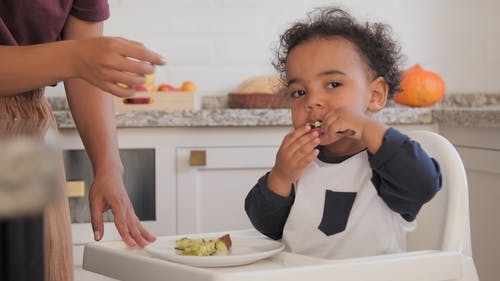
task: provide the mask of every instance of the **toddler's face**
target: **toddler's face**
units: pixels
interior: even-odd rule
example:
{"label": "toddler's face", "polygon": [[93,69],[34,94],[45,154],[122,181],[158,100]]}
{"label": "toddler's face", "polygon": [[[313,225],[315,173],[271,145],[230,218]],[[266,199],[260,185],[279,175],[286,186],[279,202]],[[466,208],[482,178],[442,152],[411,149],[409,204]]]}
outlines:
{"label": "toddler's face", "polygon": [[291,100],[292,121],[295,128],[301,127],[318,120],[322,120],[327,112],[341,107],[345,107],[365,112],[369,103],[371,78],[369,74],[368,67],[351,42],[341,37],[333,37],[327,39],[319,38],[310,40],[294,47],[288,55],[286,67],[286,75],[288,86],[287,93]]}

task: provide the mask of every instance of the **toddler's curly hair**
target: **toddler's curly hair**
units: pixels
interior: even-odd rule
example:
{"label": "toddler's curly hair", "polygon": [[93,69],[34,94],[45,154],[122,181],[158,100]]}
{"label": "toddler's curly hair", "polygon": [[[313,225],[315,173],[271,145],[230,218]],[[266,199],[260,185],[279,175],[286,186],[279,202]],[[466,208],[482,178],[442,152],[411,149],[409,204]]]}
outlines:
{"label": "toddler's curly hair", "polygon": [[314,10],[307,14],[306,20],[295,23],[280,36],[279,47],[275,50],[276,56],[273,65],[280,74],[282,78],[285,78],[286,64],[290,51],[295,47],[300,44],[316,38],[328,38],[339,36],[344,38],[354,44],[362,58],[365,60],[374,77],[384,77],[385,80],[389,87],[388,96],[391,97],[396,93],[401,91],[400,83],[401,79],[400,70],[400,65],[404,58],[400,53],[401,48],[398,43],[390,37],[391,30],[390,26],[380,23],[371,23],[367,22],[363,24],[358,22],[348,13],[340,8],[332,7],[322,7]]}

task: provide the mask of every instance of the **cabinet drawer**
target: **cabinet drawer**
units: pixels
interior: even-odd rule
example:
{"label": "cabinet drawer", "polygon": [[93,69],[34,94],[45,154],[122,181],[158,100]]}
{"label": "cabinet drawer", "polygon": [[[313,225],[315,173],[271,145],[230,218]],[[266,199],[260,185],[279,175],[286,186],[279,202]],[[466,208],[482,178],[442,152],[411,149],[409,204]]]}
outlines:
{"label": "cabinet drawer", "polygon": [[253,147],[201,147],[179,148],[177,151],[179,161],[185,160],[187,155],[189,155],[186,159],[191,159],[194,154],[203,154],[205,159],[205,163],[198,165],[190,165],[193,166],[197,166],[201,169],[219,169],[258,168],[264,168],[271,167],[274,163],[275,158],[278,147],[273,146],[267,147],[257,146]]}
{"label": "cabinet drawer", "polygon": [[467,171],[477,171],[500,174],[500,151],[488,149],[482,149],[466,147],[462,147],[458,146],[457,150],[462,159],[462,160]]}
{"label": "cabinet drawer", "polygon": [[494,150],[500,150],[500,129],[496,128],[473,128],[457,127],[441,126],[439,129],[439,133],[448,139],[452,143],[456,146],[491,149]]}

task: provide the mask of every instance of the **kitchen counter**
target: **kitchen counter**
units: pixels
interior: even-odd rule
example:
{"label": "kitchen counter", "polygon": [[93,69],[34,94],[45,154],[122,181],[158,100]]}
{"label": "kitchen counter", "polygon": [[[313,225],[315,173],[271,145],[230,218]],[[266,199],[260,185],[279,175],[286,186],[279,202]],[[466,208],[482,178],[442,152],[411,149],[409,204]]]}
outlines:
{"label": "kitchen counter", "polygon": [[436,123],[443,124],[454,127],[460,126],[478,128],[500,128],[500,105],[490,105],[492,106],[474,107],[470,108],[466,107],[437,108],[432,110],[433,119]]}
{"label": "kitchen counter", "polygon": [[[291,126],[290,111],[287,109],[233,109],[227,108],[227,99],[224,95],[220,97],[203,97],[202,110],[186,111],[152,111],[120,112],[116,113],[117,128],[152,127],[220,127],[243,126]],[[373,117],[378,120],[390,125],[402,125],[443,124],[454,126],[500,128],[500,94],[456,94],[447,96],[445,100],[434,106],[422,108],[407,107],[395,104],[391,101],[383,110],[374,114]],[[64,129],[74,128],[75,126],[64,97],[57,97],[48,99],[53,108],[59,128]]]}

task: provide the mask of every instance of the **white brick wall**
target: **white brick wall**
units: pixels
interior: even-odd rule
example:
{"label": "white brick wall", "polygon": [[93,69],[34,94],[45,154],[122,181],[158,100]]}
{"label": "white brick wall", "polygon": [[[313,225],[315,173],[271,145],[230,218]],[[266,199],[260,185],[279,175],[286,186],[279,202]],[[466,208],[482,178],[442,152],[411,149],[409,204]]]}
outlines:
{"label": "white brick wall", "polygon": [[[500,0],[353,0],[333,1],[311,0],[109,0],[112,16],[105,23],[106,35],[120,36],[140,41],[167,58],[168,65],[157,69],[157,81],[178,85],[185,80],[195,81],[202,95],[223,95],[235,88],[243,79],[254,75],[275,73],[270,63],[273,58],[272,48],[278,40],[278,36],[289,23],[304,16],[311,8],[331,4],[337,4],[349,9],[352,14],[363,19],[382,21],[391,25],[395,36],[400,42],[407,57],[406,67],[419,62],[423,67],[441,74],[446,81],[448,94],[475,92],[500,92]],[[50,95],[62,95],[63,88],[59,86],[48,91]]]}

